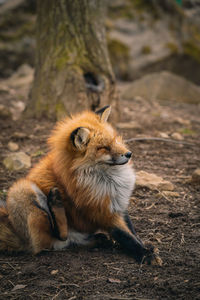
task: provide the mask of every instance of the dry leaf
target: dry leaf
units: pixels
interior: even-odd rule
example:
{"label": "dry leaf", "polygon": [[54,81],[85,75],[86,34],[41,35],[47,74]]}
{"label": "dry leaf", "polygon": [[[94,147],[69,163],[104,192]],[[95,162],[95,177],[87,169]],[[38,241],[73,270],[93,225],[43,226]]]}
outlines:
{"label": "dry leaf", "polygon": [[122,282],[118,279],[114,278],[108,278],[108,282],[113,283],[120,283]]}
{"label": "dry leaf", "polygon": [[13,286],[15,287],[11,290],[12,292],[17,290],[25,288],[27,285],[17,284],[19,285]]}

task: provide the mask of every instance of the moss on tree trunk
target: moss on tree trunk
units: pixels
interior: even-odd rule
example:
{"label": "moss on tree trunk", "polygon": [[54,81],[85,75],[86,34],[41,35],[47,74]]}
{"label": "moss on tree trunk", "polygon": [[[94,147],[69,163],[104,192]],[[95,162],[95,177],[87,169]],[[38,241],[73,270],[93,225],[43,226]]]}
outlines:
{"label": "moss on tree trunk", "polygon": [[105,9],[105,4],[104,0],[44,0],[42,1],[38,0],[37,17],[37,38],[36,61],[36,69],[34,82],[26,112],[30,116],[46,116],[59,118],[64,114],[69,114],[86,109],[90,109],[94,110],[106,104],[112,104],[116,119],[117,117],[117,107],[118,97],[115,90],[115,81],[108,54],[106,42],[104,23]]}

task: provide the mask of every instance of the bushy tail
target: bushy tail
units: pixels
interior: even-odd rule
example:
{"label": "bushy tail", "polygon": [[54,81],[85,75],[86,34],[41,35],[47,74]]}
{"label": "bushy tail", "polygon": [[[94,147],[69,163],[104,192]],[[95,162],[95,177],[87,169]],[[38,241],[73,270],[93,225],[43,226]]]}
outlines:
{"label": "bushy tail", "polygon": [[24,244],[22,240],[18,237],[14,230],[10,221],[9,222],[8,213],[6,207],[0,207],[0,251],[15,252],[17,252],[25,250]]}

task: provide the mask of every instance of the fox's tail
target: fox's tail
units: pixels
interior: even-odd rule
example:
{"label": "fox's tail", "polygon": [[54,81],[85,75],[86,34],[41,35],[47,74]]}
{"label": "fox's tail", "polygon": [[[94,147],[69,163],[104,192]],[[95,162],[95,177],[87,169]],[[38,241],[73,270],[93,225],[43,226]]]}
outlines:
{"label": "fox's tail", "polygon": [[7,207],[1,206],[0,209],[0,251],[13,252],[17,252],[25,250],[24,247],[24,242],[19,238],[15,232],[13,227],[8,217],[8,212],[6,208]]}

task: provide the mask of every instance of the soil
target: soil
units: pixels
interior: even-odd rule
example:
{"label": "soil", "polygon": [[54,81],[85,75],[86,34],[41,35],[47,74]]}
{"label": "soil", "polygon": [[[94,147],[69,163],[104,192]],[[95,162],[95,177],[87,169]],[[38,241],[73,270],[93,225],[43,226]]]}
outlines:
{"label": "soil", "polygon": [[[138,234],[144,242],[152,242],[160,251],[160,255],[163,261],[163,266],[145,265],[139,265],[131,257],[126,255],[115,243],[95,248],[86,249],[80,248],[71,248],[64,251],[55,252],[51,251],[35,256],[28,254],[0,254],[0,299],[99,299],[119,299],[123,300],[136,299],[200,299],[200,185],[195,185],[190,182],[190,177],[194,170],[200,166],[200,106],[170,102],[161,104],[138,99],[132,101],[121,100],[122,121],[127,122],[133,120],[137,124],[136,128],[119,130],[126,140],[140,135],[147,136],[159,136],[159,132],[164,132],[170,135],[175,132],[180,132],[188,144],[157,141],[137,141],[129,143],[129,147],[133,154],[134,164],[136,171],[143,170],[161,176],[174,184],[177,195],[170,195],[158,190],[154,191],[144,188],[136,188],[130,201],[129,212]],[[49,120],[26,120],[14,121],[7,119],[0,122],[0,157],[1,161],[9,152],[7,145],[9,141],[17,142],[21,150],[31,155],[32,166],[47,152],[46,140],[55,123]],[[17,178],[24,176],[28,171],[13,172],[7,171],[1,162],[0,167],[0,183],[1,199],[5,199],[7,190]],[[5,101],[2,94],[0,101]],[[20,137],[16,132],[21,133]]]}

